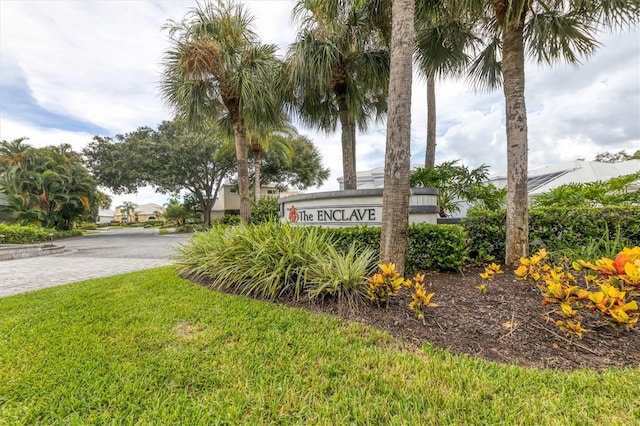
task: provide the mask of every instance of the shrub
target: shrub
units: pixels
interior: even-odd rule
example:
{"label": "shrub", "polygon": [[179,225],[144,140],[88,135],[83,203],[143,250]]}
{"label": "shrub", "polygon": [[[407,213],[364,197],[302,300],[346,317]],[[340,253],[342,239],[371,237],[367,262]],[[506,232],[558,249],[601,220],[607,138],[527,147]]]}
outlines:
{"label": "shrub", "polygon": [[178,251],[178,270],[187,275],[206,280],[214,289],[231,291],[240,294],[264,297],[272,299],[281,296],[293,296],[298,298],[305,289],[309,265],[318,261],[318,253],[325,253],[329,250],[330,242],[327,235],[318,228],[308,227],[295,227],[285,224],[270,222],[258,226],[240,225],[236,227],[213,226],[209,232],[198,233]]}
{"label": "shrub", "polygon": [[[549,266],[547,252],[543,249],[533,256],[521,259],[521,264],[515,272],[518,279],[530,279],[542,283],[538,285],[543,295],[543,305],[558,305],[559,309],[554,309],[550,314],[557,318],[555,324],[567,334],[580,336],[587,330],[582,327],[582,311],[588,310],[599,313],[604,321],[611,326],[628,329],[634,326],[640,318],[640,313],[637,299],[640,295],[640,247],[624,248],[614,259],[602,258],[593,263],[582,260],[573,263],[573,269],[585,273],[585,288],[579,285],[575,276],[563,265]],[[594,284],[599,287],[600,291],[590,291]]]}
{"label": "shrub", "polygon": [[251,222],[254,224],[259,224],[271,221],[278,221],[280,212],[280,204],[277,197],[271,196],[264,196],[260,198],[258,202],[253,202],[251,206]]}
{"label": "shrub", "polygon": [[424,315],[427,309],[433,307],[437,307],[438,305],[430,301],[436,293],[427,293],[426,289],[424,286],[424,274],[416,274],[412,280],[405,281],[405,285],[413,289],[411,302],[409,304],[409,309],[415,314],[417,318],[422,320],[424,325]]}
{"label": "shrub", "polygon": [[207,231],[211,228],[206,224],[198,223],[186,223],[188,224],[181,225],[177,227],[176,228],[175,232],[178,233],[205,232]]}
{"label": "shrub", "polygon": [[454,225],[414,224],[409,226],[409,242],[407,250],[407,258],[406,271],[411,274],[427,270],[450,271],[459,270],[469,256],[466,241],[466,233],[462,227]]}
{"label": "shrub", "polygon": [[[408,227],[408,245],[405,269],[409,274],[427,270],[458,270],[463,264],[467,258],[466,235],[462,227],[450,225],[414,224]],[[335,241],[338,249],[344,251],[353,244],[359,249],[368,248],[378,253],[380,244],[380,227],[361,226],[359,227],[331,228],[325,229]]]}
{"label": "shrub", "polygon": [[400,289],[405,281],[403,277],[396,271],[394,262],[387,264],[380,264],[379,266],[380,272],[375,274],[368,282],[367,296],[369,300],[377,304],[383,303],[388,304],[390,299],[398,295]]}
{"label": "shrub", "polygon": [[307,292],[311,299],[321,299],[325,297],[335,297],[338,301],[339,310],[346,304],[352,311],[357,309],[358,304],[364,299],[367,293],[367,277],[375,266],[376,252],[367,248],[358,251],[353,244],[344,255],[333,246],[329,245],[326,252],[318,252],[314,261],[308,266],[307,283]]}
{"label": "shrub", "polygon": [[50,241],[52,238],[57,239],[75,236],[82,235],[82,231],[78,230],[58,231],[54,229],[46,228],[41,228],[31,225],[24,225],[0,223],[0,235],[4,236],[0,241],[0,243],[7,244],[30,244]]}
{"label": "shrub", "polygon": [[213,221],[213,224],[222,225],[226,225],[233,226],[238,225],[242,222],[240,216],[237,214],[229,214],[225,213],[224,216],[217,218]]}
{"label": "shrub", "polygon": [[350,247],[354,246],[357,250],[368,249],[378,251],[380,246],[381,228],[379,227],[372,227],[365,225],[358,226],[335,228],[324,228],[325,232],[329,233],[337,249],[342,252],[346,252]]}
{"label": "shrub", "polygon": [[158,227],[162,226],[164,222],[160,220],[148,220],[143,223],[143,225],[145,228],[154,227]]}
{"label": "shrub", "polygon": [[55,234],[55,230],[43,228],[39,228],[31,225],[5,224],[0,222],[0,235],[4,235],[1,242],[5,244],[28,244],[42,242],[50,240],[50,234]]}
{"label": "shrub", "polygon": [[[640,207],[608,207],[604,208],[547,208],[531,209],[529,221],[529,234],[531,251],[545,248],[550,252],[569,250],[594,244],[604,246],[605,237],[612,241],[616,240],[635,245],[640,244]],[[504,260],[506,232],[506,214],[505,210],[493,211],[472,209],[461,222],[468,235],[469,256],[485,261]],[[607,253],[595,253],[595,257],[603,256]]]}

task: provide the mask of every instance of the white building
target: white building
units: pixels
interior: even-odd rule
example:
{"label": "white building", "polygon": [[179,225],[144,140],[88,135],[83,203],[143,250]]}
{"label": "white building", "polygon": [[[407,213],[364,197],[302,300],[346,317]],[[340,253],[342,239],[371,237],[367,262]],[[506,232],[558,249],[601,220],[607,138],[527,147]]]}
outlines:
{"label": "white building", "polygon": [[96,224],[101,225],[106,224],[110,224],[115,218],[115,213],[113,210],[103,209],[99,209],[98,214],[96,221]]}

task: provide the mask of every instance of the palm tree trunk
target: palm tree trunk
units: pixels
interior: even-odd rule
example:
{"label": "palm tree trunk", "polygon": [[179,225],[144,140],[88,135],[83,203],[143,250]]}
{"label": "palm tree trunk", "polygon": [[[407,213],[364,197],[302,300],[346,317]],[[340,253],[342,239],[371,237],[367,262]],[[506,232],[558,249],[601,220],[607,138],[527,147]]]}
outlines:
{"label": "palm tree trunk", "polygon": [[260,200],[261,194],[261,178],[260,174],[261,170],[261,154],[262,148],[258,139],[254,136],[251,140],[251,148],[253,153],[254,169],[254,201],[257,202]]}
{"label": "palm tree trunk", "polygon": [[337,99],[339,114],[339,118],[341,125],[342,161],[343,159],[343,186],[345,190],[357,189],[356,165],[355,160],[355,125],[349,116],[349,112],[346,100],[346,94],[338,94]]}
{"label": "palm tree trunk", "polygon": [[248,164],[248,150],[246,138],[246,132],[242,118],[238,110],[230,111],[232,119],[233,125],[237,166],[238,193],[240,198],[240,216],[242,221],[246,223],[250,223],[250,198]]}
{"label": "palm tree trunk", "polygon": [[426,143],[425,166],[427,168],[433,168],[435,165],[436,137],[436,107],[435,84],[435,79],[433,75],[428,75],[426,83],[427,85],[427,138]]}
{"label": "palm tree trunk", "polygon": [[503,38],[503,72],[506,115],[507,151],[507,193],[506,248],[505,261],[507,265],[515,265],[521,257],[528,257],[528,191],[527,187],[528,169],[528,155],[527,122],[525,99],[524,45],[523,36],[523,19],[518,22],[504,25]]}
{"label": "palm tree trunk", "polygon": [[391,58],[385,163],[385,171],[383,195],[382,222],[380,257],[383,263],[394,262],[400,274],[404,273],[408,236],[408,220],[410,189],[409,185],[410,163],[412,60],[414,41],[414,0],[395,0],[392,5],[392,25]]}

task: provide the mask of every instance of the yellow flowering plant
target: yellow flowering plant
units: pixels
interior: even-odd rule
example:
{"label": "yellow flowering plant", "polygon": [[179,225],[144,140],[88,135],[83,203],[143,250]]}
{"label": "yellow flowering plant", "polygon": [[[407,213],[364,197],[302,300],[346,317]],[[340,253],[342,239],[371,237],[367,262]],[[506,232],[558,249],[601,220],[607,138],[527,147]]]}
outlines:
{"label": "yellow flowering plant", "polygon": [[379,264],[380,272],[375,274],[372,278],[368,280],[369,285],[367,291],[367,296],[370,301],[378,303],[387,303],[391,297],[396,297],[405,280],[399,274],[396,270],[394,263]]}

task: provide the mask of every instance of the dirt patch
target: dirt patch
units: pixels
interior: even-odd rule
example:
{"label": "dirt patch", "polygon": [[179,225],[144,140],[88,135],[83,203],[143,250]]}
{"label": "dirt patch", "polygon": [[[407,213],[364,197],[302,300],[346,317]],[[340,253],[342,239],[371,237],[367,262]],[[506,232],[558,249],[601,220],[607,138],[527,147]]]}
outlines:
{"label": "dirt patch", "polygon": [[186,340],[190,340],[196,337],[203,329],[202,325],[195,324],[191,324],[186,322],[179,322],[174,328],[176,335]]}

